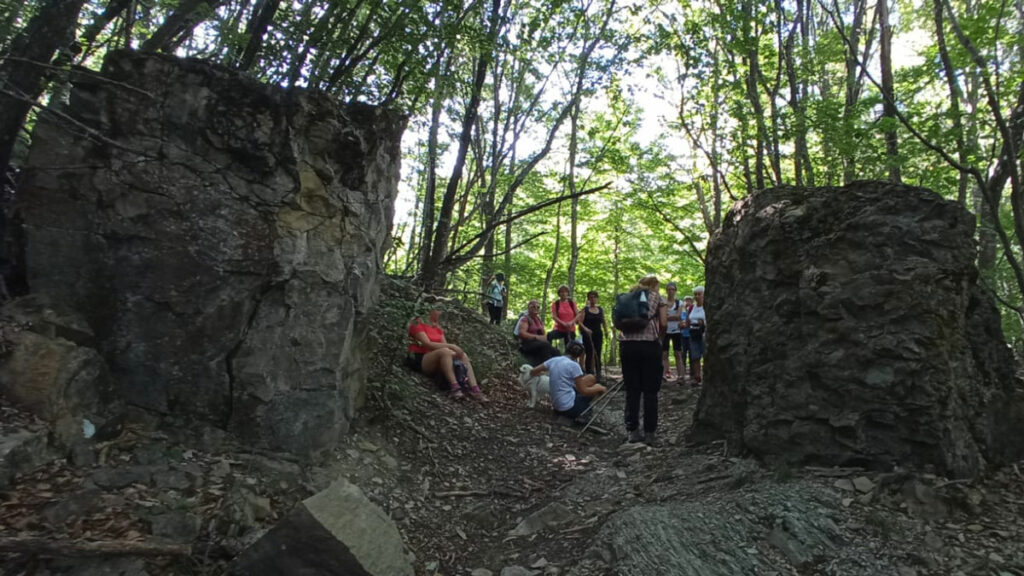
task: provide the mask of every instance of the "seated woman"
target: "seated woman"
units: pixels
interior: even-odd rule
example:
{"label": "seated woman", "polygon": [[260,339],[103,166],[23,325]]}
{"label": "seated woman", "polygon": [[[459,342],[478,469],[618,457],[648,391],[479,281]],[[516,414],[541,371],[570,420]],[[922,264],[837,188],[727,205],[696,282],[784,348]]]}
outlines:
{"label": "seated woman", "polygon": [[536,366],[549,359],[558,356],[558,351],[548,342],[542,321],[539,315],[540,305],[537,300],[531,300],[528,304],[527,314],[523,315],[517,323],[514,332],[520,342],[519,351],[531,366]]}
{"label": "seated woman", "polygon": [[[477,383],[471,363],[465,352],[459,347],[446,341],[443,330],[438,323],[442,312],[435,308],[429,312],[429,323],[425,323],[419,318],[414,319],[409,327],[409,334],[413,341],[409,346],[409,363],[413,369],[427,376],[435,376],[442,383],[446,385],[452,398],[458,400],[464,397],[461,387],[466,386],[471,397],[482,402],[487,402]],[[464,371],[465,382],[460,382],[459,373]]]}
{"label": "seated woman", "polygon": [[594,375],[584,373],[578,361],[584,352],[584,346],[577,342],[572,342],[568,345],[566,355],[552,358],[530,370],[530,376],[537,376],[545,372],[549,372],[549,390],[552,406],[557,414],[575,419],[580,416],[589,408],[592,398],[605,392],[605,387],[597,383]]}

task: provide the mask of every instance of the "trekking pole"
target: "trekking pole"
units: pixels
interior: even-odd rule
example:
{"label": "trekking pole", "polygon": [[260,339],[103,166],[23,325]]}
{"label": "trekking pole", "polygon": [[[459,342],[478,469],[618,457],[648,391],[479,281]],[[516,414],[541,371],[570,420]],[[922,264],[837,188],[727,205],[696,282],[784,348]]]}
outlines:
{"label": "trekking pole", "polygon": [[585,409],[579,416],[583,416],[601,405],[608,402],[612,396],[622,384],[624,380],[620,379],[612,384],[600,398]]}
{"label": "trekking pole", "polygon": [[607,392],[606,395],[609,399],[600,408],[594,412],[586,424],[577,435],[577,440],[584,433],[610,404],[610,399],[621,387],[622,381],[620,380],[617,386]]}

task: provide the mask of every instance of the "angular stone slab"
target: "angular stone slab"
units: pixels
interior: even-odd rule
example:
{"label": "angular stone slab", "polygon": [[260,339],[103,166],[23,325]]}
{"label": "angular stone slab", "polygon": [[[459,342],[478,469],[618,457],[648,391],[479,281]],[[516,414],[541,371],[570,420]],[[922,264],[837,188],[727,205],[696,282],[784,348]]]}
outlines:
{"label": "angular stone slab", "polygon": [[413,570],[406,556],[400,534],[390,518],[377,506],[368,500],[359,488],[341,478],[326,489],[300,503],[281,521],[256,542],[240,554],[229,570],[232,575],[289,576],[307,574],[350,576],[412,576]]}

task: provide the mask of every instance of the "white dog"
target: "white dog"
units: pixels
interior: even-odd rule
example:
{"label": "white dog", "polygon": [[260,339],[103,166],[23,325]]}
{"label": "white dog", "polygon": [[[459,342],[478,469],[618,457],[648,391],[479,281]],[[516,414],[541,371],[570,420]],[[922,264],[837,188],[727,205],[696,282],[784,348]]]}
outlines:
{"label": "white dog", "polygon": [[523,364],[519,371],[519,383],[530,392],[530,398],[528,404],[530,408],[534,408],[539,394],[549,395],[549,377],[546,373],[538,376],[531,376],[530,373],[533,367],[528,364]]}

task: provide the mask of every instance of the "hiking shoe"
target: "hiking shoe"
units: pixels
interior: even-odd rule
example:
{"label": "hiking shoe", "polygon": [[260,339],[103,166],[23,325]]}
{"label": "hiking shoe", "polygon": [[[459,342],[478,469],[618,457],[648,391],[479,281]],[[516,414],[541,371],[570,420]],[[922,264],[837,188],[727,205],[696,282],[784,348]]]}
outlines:
{"label": "hiking shoe", "polygon": [[667,382],[668,381],[672,379],[672,372],[668,370],[666,370],[664,374],[664,378]]}
{"label": "hiking shoe", "polygon": [[657,447],[658,444],[656,434],[655,432],[648,432],[643,435],[643,441],[647,446],[652,447]]}
{"label": "hiking shoe", "polygon": [[639,430],[628,431],[627,443],[636,443],[644,441],[644,433]]}

